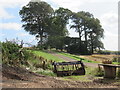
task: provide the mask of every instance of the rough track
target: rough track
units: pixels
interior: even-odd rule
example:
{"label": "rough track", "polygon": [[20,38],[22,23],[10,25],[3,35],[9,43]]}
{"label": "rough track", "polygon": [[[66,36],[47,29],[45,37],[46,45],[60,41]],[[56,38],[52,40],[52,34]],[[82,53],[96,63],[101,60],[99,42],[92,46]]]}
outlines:
{"label": "rough track", "polygon": [[[77,61],[74,59],[70,58],[63,55],[62,55],[49,51],[49,53],[53,55],[58,57],[67,61]],[[98,67],[98,64],[96,63],[90,63],[84,62],[85,66],[96,67]]]}

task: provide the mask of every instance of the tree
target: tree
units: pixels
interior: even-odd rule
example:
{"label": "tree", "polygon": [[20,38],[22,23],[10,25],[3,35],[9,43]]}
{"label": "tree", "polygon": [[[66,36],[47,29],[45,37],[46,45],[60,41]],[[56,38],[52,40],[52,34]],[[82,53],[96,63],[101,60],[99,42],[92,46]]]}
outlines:
{"label": "tree", "polygon": [[[82,50],[82,38],[84,35],[85,41],[85,50],[84,48],[85,53],[89,52],[87,50],[87,45],[88,47],[87,42],[87,33],[88,27],[87,27],[89,23],[88,22],[89,19],[93,17],[93,15],[88,12],[80,11],[82,12],[73,13],[72,19],[73,23],[71,26],[71,28],[75,28],[77,30],[75,31],[79,33],[79,49]],[[82,52],[82,51],[81,50],[81,52]]]}
{"label": "tree", "polygon": [[28,32],[33,35],[36,35],[36,37],[40,37],[39,45],[40,43],[42,46],[43,42],[43,37],[45,37],[48,31],[48,22],[52,16],[53,10],[49,4],[45,2],[41,1],[37,1],[39,2],[30,2],[25,6],[21,9],[19,13],[22,19],[22,23],[23,21],[24,23],[22,27]]}
{"label": "tree", "polygon": [[97,18],[93,18],[88,22],[90,23],[88,27],[89,27],[89,32],[88,33],[89,39],[90,43],[89,41],[91,48],[91,53],[94,53],[92,52],[98,48],[100,51],[100,49],[104,49],[104,46],[101,40],[101,38],[104,38],[104,33],[103,35],[104,31],[101,25],[100,26],[100,22]]}
{"label": "tree", "polygon": [[[79,33],[79,40],[80,38],[79,43],[79,47],[80,53],[83,53],[84,51],[84,54],[93,53],[93,49],[100,48],[98,49],[103,48],[103,45],[101,41],[100,42],[100,38],[104,37],[103,36],[103,33],[104,31],[101,26],[100,23],[101,22],[97,19],[95,19],[93,15],[88,12],[80,11],[82,12],[74,13],[72,18],[73,24],[72,23],[71,28],[73,28],[77,30],[75,31]],[[82,43],[83,41],[84,39],[84,43]],[[84,46],[84,50],[83,48]],[[97,43],[94,43],[95,42]],[[82,45],[83,44],[85,45]]]}
{"label": "tree", "polygon": [[58,8],[60,9],[55,10],[54,15],[51,19],[51,23],[50,27],[51,25],[49,32],[48,43],[52,46],[50,47],[55,47],[57,49],[61,49],[62,50],[65,44],[64,41],[64,37],[68,35],[68,31],[66,27],[66,26],[69,22],[70,17],[72,13],[70,10],[62,8]]}

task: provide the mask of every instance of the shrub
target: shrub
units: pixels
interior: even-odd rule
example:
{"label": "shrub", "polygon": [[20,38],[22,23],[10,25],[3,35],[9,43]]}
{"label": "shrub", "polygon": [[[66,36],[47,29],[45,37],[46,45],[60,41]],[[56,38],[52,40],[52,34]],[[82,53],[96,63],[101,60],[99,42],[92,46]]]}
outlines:
{"label": "shrub", "polygon": [[44,70],[42,69],[36,72],[43,75],[52,76],[56,76],[56,74],[50,70]]}
{"label": "shrub", "polygon": [[101,50],[97,52],[100,54],[104,54],[109,55],[111,54],[120,55],[120,51],[113,51],[105,50]]}
{"label": "shrub", "polygon": [[120,69],[119,68],[117,72],[117,76],[120,80]]}
{"label": "shrub", "polygon": [[118,62],[118,57],[113,57],[112,61],[114,62]]}
{"label": "shrub", "polygon": [[25,64],[26,63],[29,57],[30,55],[31,57],[31,54],[23,48],[22,48],[17,44],[10,41],[8,41],[1,43],[2,45],[2,63],[4,64],[11,65],[15,66],[14,65],[20,66],[18,65]]}
{"label": "shrub", "polygon": [[104,76],[104,70],[100,67],[96,68],[92,71],[92,74],[96,76],[101,76],[99,77]]}

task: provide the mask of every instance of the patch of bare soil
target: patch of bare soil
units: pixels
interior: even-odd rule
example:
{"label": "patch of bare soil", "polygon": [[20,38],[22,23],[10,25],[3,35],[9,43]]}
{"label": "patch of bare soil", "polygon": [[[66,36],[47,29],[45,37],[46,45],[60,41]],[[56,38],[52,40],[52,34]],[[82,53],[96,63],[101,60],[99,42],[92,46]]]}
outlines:
{"label": "patch of bare soil", "polygon": [[72,81],[67,81],[63,80],[58,77],[51,77],[37,74],[27,70],[23,68],[18,67],[14,67],[3,65],[2,68],[2,83],[1,83],[3,88],[117,88],[120,86],[111,84],[105,84],[98,82],[88,82]]}

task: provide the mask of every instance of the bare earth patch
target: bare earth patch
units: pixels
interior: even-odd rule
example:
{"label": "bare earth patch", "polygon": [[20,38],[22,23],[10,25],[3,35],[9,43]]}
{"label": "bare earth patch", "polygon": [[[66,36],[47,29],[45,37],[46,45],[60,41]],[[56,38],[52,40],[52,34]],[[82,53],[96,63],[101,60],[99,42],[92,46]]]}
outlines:
{"label": "bare earth patch", "polygon": [[116,88],[120,87],[119,85],[110,84],[108,83],[109,84],[104,83],[104,84],[100,82],[88,82],[72,81],[67,81],[63,80],[59,77],[51,77],[37,74],[27,70],[23,68],[17,67],[12,67],[4,65],[3,64],[2,73],[2,78],[3,76],[2,80],[3,78],[2,83],[2,87],[5,88]]}

